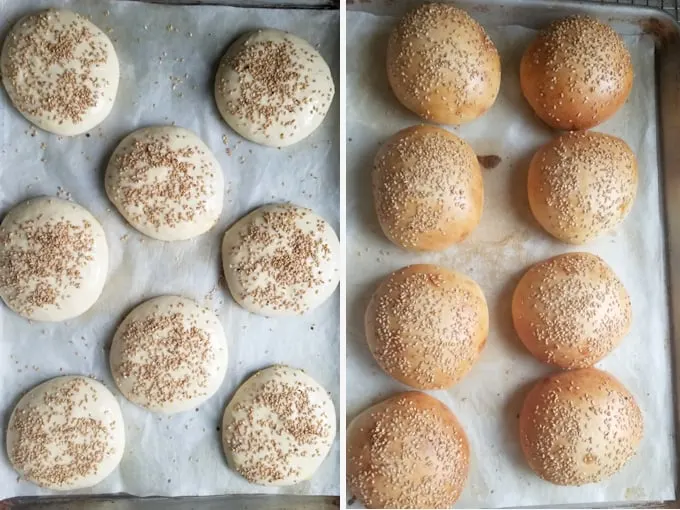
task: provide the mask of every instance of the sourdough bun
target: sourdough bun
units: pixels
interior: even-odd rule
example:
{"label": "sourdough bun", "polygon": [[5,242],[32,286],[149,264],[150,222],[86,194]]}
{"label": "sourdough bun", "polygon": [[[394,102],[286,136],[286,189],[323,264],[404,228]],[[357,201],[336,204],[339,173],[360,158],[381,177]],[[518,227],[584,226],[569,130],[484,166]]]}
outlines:
{"label": "sourdough bun", "polygon": [[516,332],[528,350],[540,361],[553,364],[565,369],[582,368],[591,366],[612,351],[629,331],[632,317],[631,302],[626,289],[613,271],[600,257],[587,253],[570,253],[557,256],[536,264],[525,273],[514,292],[512,304],[512,315]]}
{"label": "sourdough bun", "polygon": [[592,18],[584,16],[575,16],[556,21],[540,33],[524,53],[520,68],[520,81],[523,94],[539,118],[552,127],[565,130],[581,130],[596,126],[614,114],[626,100],[632,88],[633,70],[630,55],[621,38],[611,27]]}
{"label": "sourdough bun", "polygon": [[549,233],[563,242],[581,244],[591,240],[621,223],[632,207],[636,194],[638,179],[637,161],[629,146],[620,138],[596,132],[565,133],[541,147],[532,158],[528,174],[528,197],[531,210],[538,223]]}
{"label": "sourdough bun", "polygon": [[421,389],[437,389],[450,387],[470,371],[486,341],[489,327],[488,309],[482,290],[473,280],[461,274],[433,265],[412,265],[392,273],[381,283],[369,302],[365,316],[365,327],[368,346],[379,365],[391,376],[407,385]]}
{"label": "sourdough bun", "polygon": [[383,145],[376,156],[372,174],[372,186],[376,212],[383,231],[392,242],[406,249],[425,251],[442,250],[466,238],[480,222],[483,205],[483,183],[481,171],[475,152],[466,142],[445,130],[437,127],[421,125],[411,127],[398,132]]}
{"label": "sourdough bun", "polygon": [[563,372],[543,379],[536,384],[526,397],[520,415],[520,437],[522,449],[531,468],[542,478],[555,484],[576,486],[605,480],[620,470],[635,453],[643,435],[643,420],[641,412],[633,396],[624,386],[608,373],[592,368]]}
{"label": "sourdough bun", "polygon": [[389,83],[398,100],[407,108],[423,118],[445,124],[460,124],[477,118],[492,106],[498,94],[500,85],[501,65],[497,49],[482,27],[464,11],[448,4],[433,3],[420,6],[406,14],[400,21],[389,38],[387,50],[387,72]]}
{"label": "sourdough bun", "polygon": [[369,508],[450,508],[456,501],[464,488],[468,474],[470,452],[466,435],[453,413],[439,400],[420,392],[408,392],[395,395],[365,410],[350,423],[347,433],[347,477],[350,491]]}

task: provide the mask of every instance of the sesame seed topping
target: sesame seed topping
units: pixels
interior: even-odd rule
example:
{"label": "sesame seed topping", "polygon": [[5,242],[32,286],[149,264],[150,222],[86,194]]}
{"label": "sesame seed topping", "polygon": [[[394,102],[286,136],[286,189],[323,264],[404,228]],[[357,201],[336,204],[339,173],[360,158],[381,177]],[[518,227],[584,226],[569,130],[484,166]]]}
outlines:
{"label": "sesame seed topping", "polygon": [[476,118],[490,108],[498,93],[500,85],[500,58],[493,43],[483,28],[464,11],[448,4],[440,3],[427,3],[409,12],[400,21],[390,36],[387,52],[387,74],[393,90],[401,102],[408,108],[423,118],[449,124],[457,124]]}
{"label": "sesame seed topping", "polygon": [[570,253],[555,257],[535,265],[521,278],[513,297],[513,319],[519,336],[530,351],[543,361],[568,369],[591,366],[611,351],[627,333],[630,328],[632,311],[630,299],[623,285],[609,266],[599,257],[586,253]]}
{"label": "sesame seed topping", "polygon": [[329,224],[310,210],[289,204],[263,206],[242,219],[225,234],[222,250],[225,276],[232,294],[238,302],[252,312],[267,315],[301,314],[321,304],[333,291],[337,285],[339,277],[338,271],[339,241]]}
{"label": "sesame seed topping", "polygon": [[536,219],[548,232],[563,241],[577,244],[588,241],[618,225],[625,217],[633,205],[638,183],[637,162],[635,156],[627,144],[617,137],[595,132],[576,132],[562,135],[554,139],[539,149],[532,159],[529,171],[528,185],[530,205]]}
{"label": "sesame seed topping", "polygon": [[334,85],[328,66],[318,52],[305,41],[291,34],[275,30],[260,30],[244,36],[231,46],[220,63],[215,86],[216,100],[223,117],[236,131],[258,143],[273,146],[285,146],[298,141],[310,134],[321,123],[329,108],[334,95]]}
{"label": "sesame seed topping", "polygon": [[55,489],[74,489],[93,485],[110,473],[118,463],[123,453],[123,423],[119,407],[113,396],[98,382],[82,377],[65,376],[50,380],[34,388],[20,400],[11,416],[7,434],[8,454],[13,465],[21,476],[42,486]]}
{"label": "sesame seed topping", "polygon": [[399,132],[386,142],[376,156],[372,175],[375,206],[379,221],[387,237],[397,244],[408,249],[442,249],[465,238],[480,221],[483,198],[483,187],[481,171],[475,153],[466,142],[442,129],[428,126],[416,126]]}
{"label": "sesame seed topping", "polygon": [[347,435],[347,466],[348,482],[354,496],[358,497],[368,508],[450,508],[458,498],[467,478],[469,450],[467,439],[455,416],[439,401],[423,393],[410,392],[396,395],[364,411],[350,424]]}
{"label": "sesame seed topping", "polygon": [[482,293],[477,284],[465,276],[431,265],[412,265],[395,272],[382,282],[372,298],[366,313],[366,328],[368,344],[375,358],[385,371],[402,382],[421,389],[445,388],[454,384],[472,367],[485,343],[488,332],[488,310]]}
{"label": "sesame seed topping", "polygon": [[558,485],[580,485],[599,482],[613,475],[634,455],[643,434],[642,414],[633,396],[615,379],[605,372],[588,368],[559,373],[538,382],[526,397],[520,416],[520,437],[523,450],[532,469],[543,478]]}
{"label": "sesame seed topping", "polygon": [[106,35],[88,20],[78,14],[65,10],[49,10],[24,17],[15,25],[4,43],[2,55],[2,71],[3,81],[10,97],[19,111],[39,127],[59,134],[74,135],[89,130],[103,120],[111,109],[116,93],[118,82],[118,63],[114,48]]}
{"label": "sesame seed topping", "polygon": [[242,385],[226,408],[222,427],[223,445],[232,466],[250,482],[266,485],[291,485],[309,478],[316,470],[328,453],[335,436],[335,412],[332,402],[323,388],[310,377],[299,370],[284,366],[274,366],[259,372]]}

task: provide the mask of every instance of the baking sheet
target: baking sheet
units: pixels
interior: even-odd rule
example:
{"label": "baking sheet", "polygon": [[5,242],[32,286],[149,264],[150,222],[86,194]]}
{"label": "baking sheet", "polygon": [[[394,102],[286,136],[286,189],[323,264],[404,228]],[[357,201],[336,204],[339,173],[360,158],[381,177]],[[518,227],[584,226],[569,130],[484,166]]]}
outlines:
{"label": "baking sheet", "polygon": [[[390,8],[373,12],[350,11],[347,15],[347,239],[347,297],[348,301],[347,378],[347,421],[363,409],[407,387],[389,378],[375,363],[365,343],[363,321],[365,307],[378,282],[392,271],[411,263],[434,263],[460,271],[474,278],[484,290],[490,310],[490,332],[488,342],[473,370],[451,390],[430,392],[453,409],[468,434],[472,452],[470,476],[458,507],[490,507],[661,500],[674,498],[675,462],[670,341],[658,156],[655,95],[654,44],[650,36],[630,35],[624,39],[632,55],[635,72],[633,91],[623,109],[596,130],[622,137],[638,156],[640,175],[637,202],[621,227],[582,247],[563,245],[543,232],[533,218],[528,206],[525,177],[532,154],[554,134],[534,116],[521,94],[518,74],[521,54],[536,32],[519,26],[486,27],[502,57],[502,81],[500,94],[493,108],[478,120],[450,130],[468,141],[479,155],[498,155],[503,161],[496,168],[484,170],[485,200],[481,224],[466,241],[439,254],[407,253],[386,241],[373,210],[370,177],[373,158],[380,144],[401,129],[421,122],[399,104],[389,89],[383,70],[387,37],[397,19],[383,14]],[[560,253],[583,250],[598,254],[612,266],[630,293],[633,307],[632,330],[616,350],[597,365],[618,377],[634,394],[644,414],[645,434],[637,455],[611,480],[578,488],[553,486],[532,473],[523,459],[518,438],[518,415],[524,396],[534,381],[553,370],[533,359],[514,333],[511,316],[511,297],[518,280],[531,264]]]}
{"label": "baking sheet", "polygon": [[[62,5],[87,15],[111,37],[121,64],[121,82],[112,113],[98,129],[75,138],[61,138],[32,128],[13,108],[3,90],[0,94],[0,216],[22,199],[41,194],[68,196],[89,209],[104,225],[110,249],[109,279],[97,304],[81,318],[60,324],[30,324],[0,305],[0,410],[3,435],[12,408],[22,393],[47,378],[70,373],[89,374],[101,380],[118,396],[126,423],[126,450],[119,468],[101,484],[79,493],[110,493],[122,491],[137,495],[197,495],[239,493],[339,494],[339,456],[337,443],[313,479],[289,488],[268,488],[249,484],[225,465],[218,428],[224,406],[239,384],[254,371],[275,363],[284,363],[304,369],[329,391],[337,407],[339,403],[339,292],[318,309],[302,317],[270,319],[249,314],[234,303],[221,278],[220,242],[226,227],[251,210],[267,202],[290,201],[313,209],[339,231],[339,111],[337,97],[323,125],[308,139],[286,150],[268,149],[242,140],[219,117],[212,94],[216,66],[227,45],[243,32],[260,27],[272,27],[290,31],[310,41],[328,61],[337,84],[339,63],[339,13],[331,11],[295,10],[256,10],[208,6],[174,7],[123,1],[86,1],[0,0],[0,37],[21,15],[44,7]],[[230,359],[226,377],[218,393],[196,411],[163,418],[127,402],[115,389],[108,367],[107,349],[117,324],[138,303],[163,293],[182,294],[213,308],[218,313],[228,338]],[[138,233],[126,224],[105,196],[103,178],[107,160],[117,143],[131,131],[144,126],[173,123],[195,131],[214,152],[223,169],[227,189],[223,214],[217,226],[199,239],[176,243],[157,242]],[[0,497],[48,493],[17,477],[9,464],[3,445],[0,457]]]}

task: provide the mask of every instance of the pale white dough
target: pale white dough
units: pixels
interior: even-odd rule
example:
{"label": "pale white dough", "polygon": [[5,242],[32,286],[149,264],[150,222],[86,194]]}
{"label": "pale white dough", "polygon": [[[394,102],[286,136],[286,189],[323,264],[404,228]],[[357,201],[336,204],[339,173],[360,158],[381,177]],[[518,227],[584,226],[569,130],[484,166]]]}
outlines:
{"label": "pale white dough", "polygon": [[220,322],[213,312],[184,297],[174,296],[160,296],[144,302],[131,311],[117,329],[110,349],[110,365],[114,380],[122,394],[131,402],[155,412],[170,414],[193,409],[211,397],[221,385],[227,369],[227,342]]}
{"label": "pale white dough", "polygon": [[225,409],[222,426],[223,445],[229,465],[252,483],[279,486],[292,485],[311,478],[326,457],[334,441],[336,430],[336,419],[334,405],[325,389],[312,378],[301,370],[278,364],[258,372],[241,385]]}
{"label": "pale white dough", "polygon": [[0,297],[15,312],[31,320],[53,322],[68,320],[84,313],[97,301],[105,284],[108,268],[109,253],[104,231],[99,223],[89,211],[75,203],[52,197],[38,197],[23,202],[9,211],[0,225]]}
{"label": "pale white dough", "polygon": [[243,307],[253,313],[269,316],[299,315],[317,307],[333,293],[339,281],[340,247],[338,237],[326,221],[308,209],[289,204],[271,204],[256,209],[233,225],[225,234],[222,246],[223,268],[228,287],[235,300]]}
{"label": "pale white dough", "polygon": [[0,58],[0,70],[5,88],[11,100],[20,113],[39,128],[59,135],[74,136],[90,130],[102,122],[109,114],[113,106],[119,82],[119,64],[114,47],[108,37],[96,26],[83,16],[68,10],[50,9],[23,17],[11,30],[5,40]]}
{"label": "pale white dough", "polygon": [[190,239],[206,232],[216,223],[222,211],[224,190],[224,178],[219,164],[210,150],[193,132],[179,127],[169,126],[157,126],[137,130],[126,137],[115,150],[106,169],[105,185],[107,194],[118,210],[133,227],[152,238],[164,241],[174,241]]}
{"label": "pale white dough", "polygon": [[73,490],[94,486],[108,476],[118,465],[123,455],[125,444],[125,428],[119,404],[111,392],[96,380],[81,376],[63,376],[46,381],[35,387],[22,397],[11,414],[6,435],[7,452],[12,465],[21,477],[43,487],[58,490]]}
{"label": "pale white dough", "polygon": [[287,32],[271,29],[264,29],[245,34],[231,45],[220,62],[215,81],[215,97],[218,108],[225,121],[238,133],[249,140],[266,146],[281,147],[292,145],[309,136],[323,121],[331,104],[335,89],[329,67],[317,50],[304,40]]}

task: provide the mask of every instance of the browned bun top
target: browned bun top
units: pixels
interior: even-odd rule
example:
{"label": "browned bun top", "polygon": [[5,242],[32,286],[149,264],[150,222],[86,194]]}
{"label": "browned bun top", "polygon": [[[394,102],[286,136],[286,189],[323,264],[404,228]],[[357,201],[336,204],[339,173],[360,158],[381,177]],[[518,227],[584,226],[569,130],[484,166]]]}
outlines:
{"label": "browned bun top", "polygon": [[394,243],[404,248],[414,250],[441,250],[466,238],[480,222],[483,204],[483,184],[481,170],[474,150],[463,140],[443,129],[432,126],[419,125],[398,132],[382,146],[375,158],[372,176],[373,193],[377,215],[385,235]]}
{"label": "browned bun top", "polygon": [[473,280],[461,274],[433,265],[410,265],[389,275],[379,286],[368,305],[365,317],[367,343],[378,364],[389,374],[401,382],[419,389],[437,389],[451,387],[470,370],[477,359],[487,339],[489,324],[488,309],[482,290]]}
{"label": "browned bun top", "polygon": [[387,73],[389,82],[399,101],[407,108],[423,118],[446,124],[457,124],[477,118],[492,106],[499,91],[501,67],[499,55],[495,46],[482,27],[464,11],[449,4],[439,3],[428,3],[415,8],[402,18],[390,36],[387,51]]}
{"label": "browned bun top", "polygon": [[453,413],[440,401],[424,393],[416,392],[408,392],[395,395],[365,410],[350,423],[347,433],[347,479],[352,494],[363,502],[367,508],[418,508],[422,509],[449,508],[456,502],[466,483],[469,465],[469,445],[464,431]]}
{"label": "browned bun top", "polygon": [[520,80],[523,94],[538,116],[551,127],[567,130],[587,129],[596,126],[614,114],[626,100],[632,87],[633,75],[631,57],[620,36],[608,25],[588,16],[572,16],[554,22],[540,33],[524,53],[520,68]]}
{"label": "browned bun top", "polygon": [[526,272],[516,287],[512,302],[512,315],[516,332],[529,351],[540,360],[567,369],[589,367],[609,353],[629,331],[632,318],[631,301],[625,288],[612,269],[598,256],[587,253],[568,253],[537,263]]}
{"label": "browned bun top", "polygon": [[520,437],[522,449],[531,468],[545,480],[560,485],[580,485],[598,482],[608,478],[621,469],[635,453],[643,435],[643,423],[642,414],[632,394],[618,381],[606,372],[591,368],[562,372],[540,380],[526,397],[520,415]]}
{"label": "browned bun top", "polygon": [[558,136],[540,148],[531,160],[528,176],[528,195],[530,207],[534,216],[544,229],[557,238],[567,243],[578,244],[584,243],[613,228],[622,222],[632,207],[636,194],[638,182],[637,160],[626,142],[617,137],[595,132],[573,132]]}

